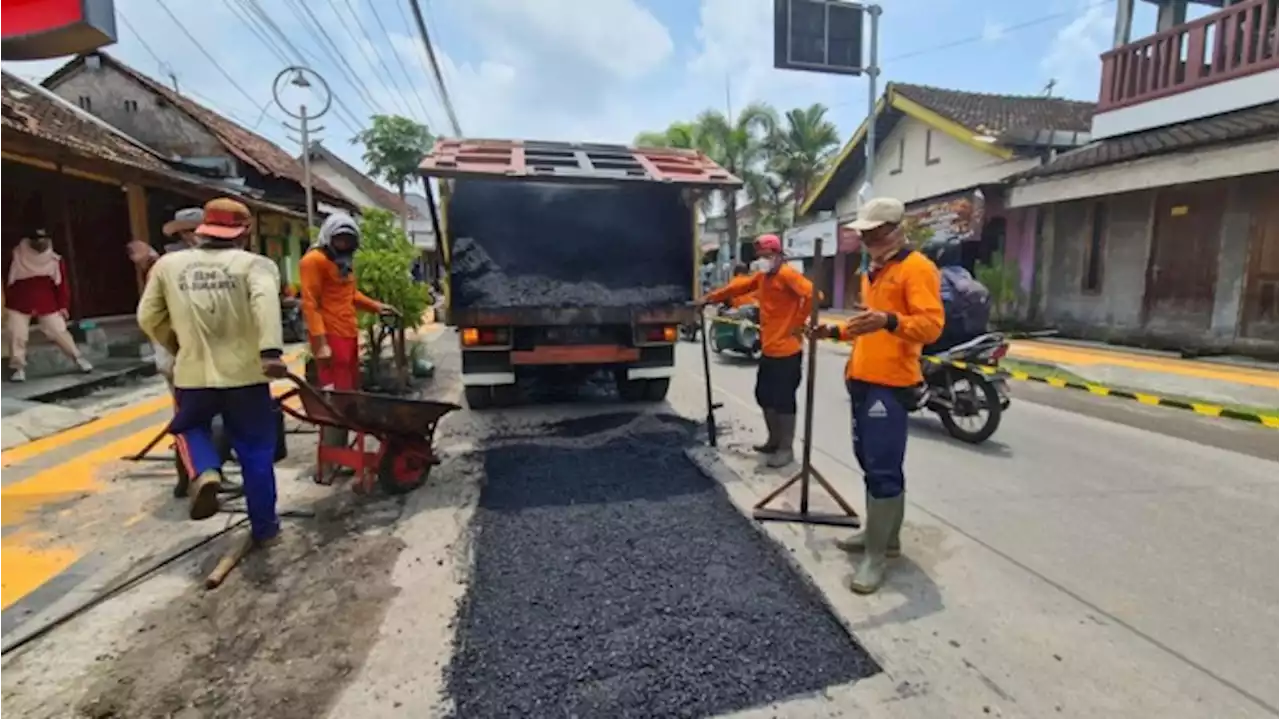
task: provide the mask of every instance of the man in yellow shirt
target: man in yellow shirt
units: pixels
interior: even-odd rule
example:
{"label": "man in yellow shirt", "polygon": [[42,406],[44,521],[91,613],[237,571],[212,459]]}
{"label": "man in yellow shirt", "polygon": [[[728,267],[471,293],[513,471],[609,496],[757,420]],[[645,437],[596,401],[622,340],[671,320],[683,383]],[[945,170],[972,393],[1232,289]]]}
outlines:
{"label": "man in yellow shirt", "polygon": [[204,520],[217,512],[221,460],[209,430],[214,417],[220,416],[242,469],[245,498],[253,537],[259,544],[273,540],[279,532],[273,462],[278,428],[268,377],[284,376],[279,298],[279,271],[270,259],[241,249],[252,222],[248,208],[233,200],[222,198],[211,201],[204,208],[202,224],[196,229],[199,244],[187,250],[162,256],[153,267],[138,307],[138,325],[153,340],[174,353],[173,385],[177,410],[169,426],[192,481],[190,496],[190,518]]}
{"label": "man in yellow shirt", "polygon": [[764,269],[751,275],[736,277],[723,287],[704,296],[700,304],[711,304],[750,294],[758,304],[762,355],[758,367],[755,397],[762,410],[769,436],[764,444],[755,446],[756,451],[769,454],[767,465],[774,468],[786,466],[794,461],[793,447],[797,409],[796,394],[802,377],[803,331],[808,321],[813,294],[813,285],[802,273],[785,263],[780,238],[767,233],[756,240],[756,254]]}
{"label": "man in yellow shirt", "polygon": [[897,557],[901,550],[900,534],[905,508],[905,479],[903,469],[908,434],[909,390],[923,381],[920,365],[921,349],[938,338],[945,324],[938,269],[928,258],[908,247],[901,226],[904,215],[904,204],[892,198],[873,198],[859,208],[858,217],[848,227],[857,231],[871,262],[861,278],[861,297],[865,307],[842,325],[821,326],[815,330],[819,336],[854,341],[854,349],[846,369],[846,381],[852,401],[853,451],[865,478],[867,513],[865,531],[837,544],[846,551],[865,553],[850,583],[853,592],[873,593],[882,585],[887,557]]}

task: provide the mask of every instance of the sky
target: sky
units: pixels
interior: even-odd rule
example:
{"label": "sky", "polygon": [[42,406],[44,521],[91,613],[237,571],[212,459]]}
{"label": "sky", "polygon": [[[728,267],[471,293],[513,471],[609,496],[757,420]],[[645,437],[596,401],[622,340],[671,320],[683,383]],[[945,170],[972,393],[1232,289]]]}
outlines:
{"label": "sky", "polygon": [[[868,79],[773,69],[772,0],[420,0],[464,136],[628,143],[638,132],[693,118],[703,109],[736,110],[751,102],[768,102],[780,110],[822,102],[846,139],[866,115]],[[106,50],[138,70],[159,78],[174,76],[181,90],[296,153],[299,148],[282,125],[286,115],[273,103],[272,82],[296,52],[328,81],[334,96],[333,108],[320,120],[322,141],[354,165],[362,168],[361,148],[350,141],[372,114],[404,114],[424,123],[438,134],[452,135],[413,23],[408,0],[116,0],[118,42]],[[880,44],[881,82],[896,81],[987,93],[1037,95],[1053,80],[1055,96],[1087,100],[1097,98],[1099,55],[1109,44],[1115,8],[1113,0],[882,0]],[[274,50],[246,19],[256,4],[297,50],[274,40]],[[4,64],[5,70],[38,81],[63,63],[59,60]],[[1134,37],[1154,31],[1154,14],[1149,3],[1137,3]],[[306,100],[286,84],[285,100],[291,104]],[[308,11],[326,31],[327,38],[312,26]]]}

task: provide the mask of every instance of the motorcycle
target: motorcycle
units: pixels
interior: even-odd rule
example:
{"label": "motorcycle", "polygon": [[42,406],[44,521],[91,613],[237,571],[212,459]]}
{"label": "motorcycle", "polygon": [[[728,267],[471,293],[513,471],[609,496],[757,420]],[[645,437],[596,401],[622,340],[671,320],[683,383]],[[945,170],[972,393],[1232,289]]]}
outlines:
{"label": "motorcycle", "polygon": [[304,341],[307,337],[307,332],[301,309],[301,301],[295,297],[283,296],[281,300],[281,314],[283,338],[286,342],[295,342]]}
{"label": "motorcycle", "polygon": [[[944,427],[950,435],[966,443],[979,444],[992,436],[999,426],[1003,412],[1009,408],[1008,373],[998,367],[999,360],[1006,355],[1010,345],[1002,333],[987,333],[943,351],[922,357],[922,368],[925,381],[913,410],[927,409],[937,414]],[[964,368],[952,363],[962,363]]]}

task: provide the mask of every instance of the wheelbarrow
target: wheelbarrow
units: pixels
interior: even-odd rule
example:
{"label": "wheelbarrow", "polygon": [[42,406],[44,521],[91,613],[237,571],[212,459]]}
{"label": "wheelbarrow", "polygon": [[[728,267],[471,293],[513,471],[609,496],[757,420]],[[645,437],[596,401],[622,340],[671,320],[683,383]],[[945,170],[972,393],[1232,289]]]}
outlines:
{"label": "wheelbarrow", "polygon": [[[389,494],[403,494],[414,490],[425,482],[432,467],[441,462],[433,450],[434,434],[440,418],[461,407],[453,403],[418,400],[363,392],[321,390],[296,375],[288,374],[287,378],[297,386],[282,398],[299,397],[301,408],[295,409],[281,401],[281,410],[306,423],[348,431],[353,437],[347,446],[335,446],[318,443],[316,477],[318,482],[334,467],[344,467],[355,471],[355,491],[369,494],[376,484]],[[370,449],[371,439],[376,441],[376,449]]]}

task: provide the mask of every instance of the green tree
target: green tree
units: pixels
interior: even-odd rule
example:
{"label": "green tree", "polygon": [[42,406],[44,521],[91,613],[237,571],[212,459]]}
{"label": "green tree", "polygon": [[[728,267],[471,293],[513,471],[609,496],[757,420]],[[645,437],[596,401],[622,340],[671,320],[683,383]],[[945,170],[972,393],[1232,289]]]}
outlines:
{"label": "green tree", "polygon": [[829,108],[819,103],[814,103],[808,107],[789,110],[785,115],[785,122],[778,126],[767,141],[768,167],[790,188],[793,211],[798,211],[813,186],[829,165],[840,144],[838,129],[826,116]]}
{"label": "green tree", "polygon": [[371,119],[371,126],[358,134],[352,140],[353,144],[364,144],[363,159],[369,168],[371,176],[386,182],[395,187],[401,200],[404,201],[406,184],[416,177],[419,165],[431,149],[434,139],[427,126],[398,115],[374,115]]}
{"label": "green tree", "polygon": [[[355,255],[355,270],[360,291],[373,298],[390,305],[399,311],[404,329],[415,329],[422,326],[426,309],[430,306],[430,297],[427,285],[415,282],[412,276],[412,266],[421,251],[411,243],[391,212],[378,209],[370,209],[363,212],[360,222],[361,238],[360,246]],[[377,362],[384,350],[377,331],[378,318],[362,313],[360,320],[361,326],[366,332],[372,362]],[[403,347],[393,345],[393,354],[396,370],[402,385],[407,384],[407,357]]]}
{"label": "green tree", "polygon": [[1020,271],[1017,264],[1006,260],[1001,252],[992,254],[988,263],[979,264],[975,269],[976,279],[988,289],[991,298],[992,320],[994,324],[1001,325],[1015,314],[1022,295],[1020,283]]}
{"label": "green tree", "polygon": [[[776,111],[769,105],[762,103],[752,103],[731,120],[718,110],[707,110],[700,114],[694,124],[698,147],[720,165],[743,181],[748,196],[765,197],[768,184],[763,176],[768,172],[769,138],[775,133],[778,123]],[[728,237],[734,256],[738,257],[739,237],[739,197],[737,192],[721,192],[720,196],[727,222]]]}
{"label": "green tree", "polygon": [[633,142],[636,147],[655,147],[693,149],[699,149],[699,138],[697,132],[698,128],[692,123],[686,122],[674,122],[666,130],[659,132],[643,132],[637,135]]}

